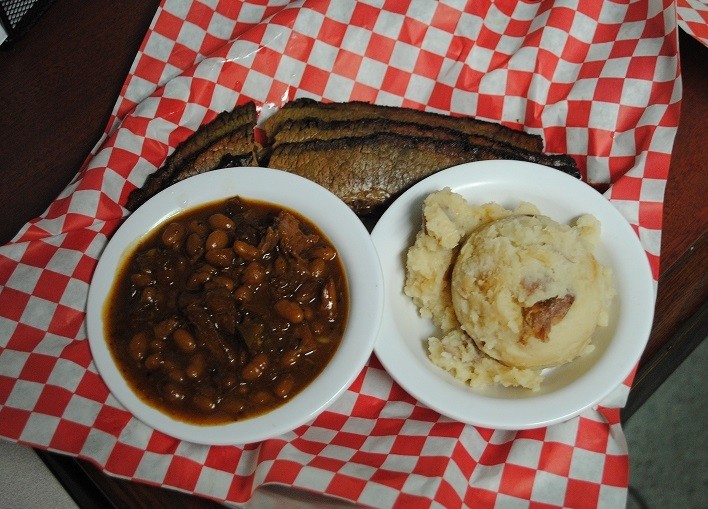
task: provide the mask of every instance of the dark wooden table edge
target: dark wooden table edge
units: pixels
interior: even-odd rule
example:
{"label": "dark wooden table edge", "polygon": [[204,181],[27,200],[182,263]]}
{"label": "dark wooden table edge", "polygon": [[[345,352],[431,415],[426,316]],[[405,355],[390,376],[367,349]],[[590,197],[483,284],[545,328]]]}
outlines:
{"label": "dark wooden table edge", "polygon": [[43,450],[35,449],[36,453],[80,509],[91,509],[116,508],[109,498],[83,469],[79,460],[74,457]]}
{"label": "dark wooden table edge", "polygon": [[[695,311],[688,315],[687,319],[675,324],[671,323],[671,318],[666,318],[675,328],[661,348],[648,357],[644,358],[635,375],[626,405],[621,412],[621,420],[625,424],[637,410],[643,405],[708,335],[708,302],[704,297],[705,290],[701,289],[694,300]],[[685,251],[683,255],[660,276],[658,285],[660,291],[673,280],[687,280],[691,274],[704,274],[708,245],[708,231],[707,230]],[[654,320],[653,334],[658,333],[664,317],[657,313]]]}
{"label": "dark wooden table edge", "polygon": [[697,312],[693,315],[671,336],[669,340],[655,355],[648,359],[642,370],[638,370],[626,404],[621,413],[623,423],[627,422],[635,413],[668,378],[708,335],[708,302],[704,302]]}

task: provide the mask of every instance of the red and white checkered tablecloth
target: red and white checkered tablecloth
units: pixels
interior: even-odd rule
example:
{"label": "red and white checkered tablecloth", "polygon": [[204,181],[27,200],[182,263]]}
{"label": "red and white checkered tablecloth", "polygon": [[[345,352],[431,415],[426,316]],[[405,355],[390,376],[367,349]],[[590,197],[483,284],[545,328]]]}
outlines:
{"label": "red and white checkered tablecloth", "polygon": [[222,111],[253,99],[267,113],[295,97],[306,96],[329,101],[360,100],[482,117],[542,135],[549,152],[568,152],[576,158],[589,182],[610,184],[606,195],[636,229],[657,279],[664,191],[681,102],[676,5],[670,0],[627,2],[585,0],[531,1],[330,1],[326,0],[221,2],[165,0],[158,10],[126,80],[103,139],[69,185],[41,216],[27,224],[0,252],[0,437],[88,459],[110,474],[238,504],[252,500],[259,485],[282,484],[377,507],[597,507],[624,507],[628,482],[628,451],[619,419],[633,376],[598,406],[563,424],[517,432],[478,428],[449,420],[423,406],[395,384],[374,356],[351,387],[330,408],[312,422],[275,439],[249,445],[211,447],[182,442],[147,427],[122,408],[96,373],[87,340],[84,319],[89,282],[102,249],[127,212],[120,206],[180,141]]}
{"label": "red and white checkered tablecloth", "polygon": [[677,21],[680,28],[707,47],[708,47],[708,2],[705,0],[676,0]]}

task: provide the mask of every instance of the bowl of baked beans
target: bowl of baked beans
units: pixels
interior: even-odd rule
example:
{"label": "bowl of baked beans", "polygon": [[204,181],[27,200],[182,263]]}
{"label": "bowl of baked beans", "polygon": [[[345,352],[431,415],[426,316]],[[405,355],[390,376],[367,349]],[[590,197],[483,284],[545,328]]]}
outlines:
{"label": "bowl of baked beans", "polygon": [[221,169],[185,179],[156,195],[129,216],[111,238],[99,260],[89,291],[87,326],[90,347],[97,370],[116,399],[138,419],[153,428],[180,439],[207,444],[246,444],[281,435],[309,422],[327,408],[348,388],[365,366],[373,350],[383,310],[383,279],[378,256],[365,225],[338,197],[310,180],[279,170],[251,167]]}

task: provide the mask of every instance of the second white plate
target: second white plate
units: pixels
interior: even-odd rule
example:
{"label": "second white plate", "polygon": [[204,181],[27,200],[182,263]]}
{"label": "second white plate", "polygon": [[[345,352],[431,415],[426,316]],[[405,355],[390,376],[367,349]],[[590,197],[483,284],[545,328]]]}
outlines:
{"label": "second white plate", "polygon": [[[469,424],[496,429],[526,429],[544,426],[569,419],[599,402],[625,380],[643,352],[651,329],[655,297],[651,272],[645,252],[635,232],[618,210],[603,196],[585,183],[551,168],[530,163],[511,161],[486,161],[460,165],[437,173],[410,188],[386,211],[371,234],[380,258],[385,280],[384,318],[374,350],[377,356],[394,380],[422,403],[446,416]],[[583,214],[592,213],[602,224],[601,245],[597,253],[598,259],[613,269],[617,291],[612,307],[609,326],[597,330],[593,338],[596,347],[593,353],[563,366],[549,370],[539,392],[518,388],[490,387],[484,390],[473,390],[433,364],[427,357],[427,338],[436,332],[431,320],[420,317],[415,304],[403,293],[406,253],[420,227],[423,201],[428,194],[446,187],[465,197],[469,202],[480,204],[493,201],[507,207],[515,207],[521,200],[533,203],[544,214],[561,223],[567,223]]]}

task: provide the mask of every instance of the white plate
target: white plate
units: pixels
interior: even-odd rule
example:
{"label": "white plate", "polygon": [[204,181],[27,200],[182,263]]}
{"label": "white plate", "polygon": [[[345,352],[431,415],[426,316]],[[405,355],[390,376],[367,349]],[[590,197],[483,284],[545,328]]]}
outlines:
{"label": "white plate", "polygon": [[[311,420],[329,406],[353,381],[370,357],[380,324],[383,305],[383,278],[376,251],[368,232],[359,219],[341,200],[324,188],[307,179],[283,171],[261,168],[234,168],[218,170],[195,176],[175,184],[152,198],[128,217],[110,240],[99,261],[90,286],[87,313],[87,324],[90,347],[98,371],[117,400],[139,419],[150,426],[174,437],[197,443],[212,444],[242,444],[255,442],[287,432]],[[174,419],[143,402],[130,388],[117,368],[104,338],[103,309],[115,277],[115,270],[125,253],[150,230],[170,217],[201,204],[222,200],[236,195],[282,205],[298,212],[315,223],[336,247],[343,263],[348,281],[350,306],[347,326],[340,345],[332,358],[321,374],[289,402],[263,415],[237,422],[219,425],[194,425]]]}
{"label": "white plate", "polygon": [[[439,172],[416,184],[395,201],[378,222],[372,234],[384,272],[385,282],[384,317],[374,351],[391,376],[407,391],[422,403],[446,416],[469,424],[496,429],[525,429],[545,426],[572,418],[600,401],[624,381],[642,354],[651,329],[654,304],[653,280],[646,255],[637,236],[627,221],[607,199],[585,183],[551,168],[530,163],[510,161],[485,161],[465,164]],[[539,391],[494,386],[483,390],[473,390],[433,364],[427,357],[427,336],[437,333],[431,321],[420,317],[416,307],[403,292],[405,257],[421,224],[422,203],[427,194],[448,187],[472,203],[480,204],[492,201],[514,208],[521,200],[533,203],[544,214],[564,224],[586,213],[592,214],[602,223],[601,244],[596,254],[599,260],[613,269],[617,293],[612,305],[609,326],[597,330],[592,340],[596,346],[594,353],[549,371]]]}

